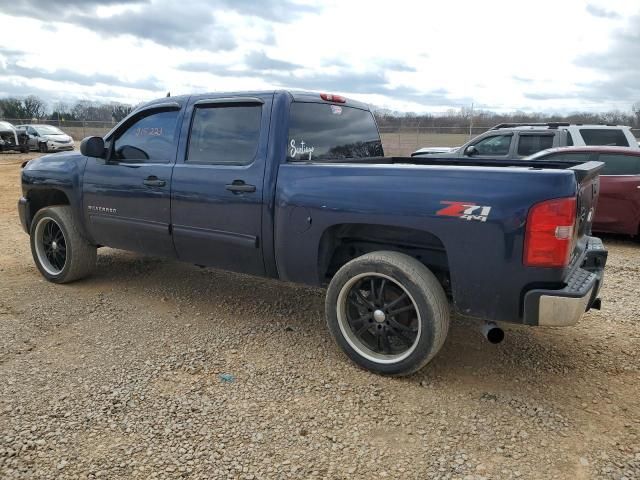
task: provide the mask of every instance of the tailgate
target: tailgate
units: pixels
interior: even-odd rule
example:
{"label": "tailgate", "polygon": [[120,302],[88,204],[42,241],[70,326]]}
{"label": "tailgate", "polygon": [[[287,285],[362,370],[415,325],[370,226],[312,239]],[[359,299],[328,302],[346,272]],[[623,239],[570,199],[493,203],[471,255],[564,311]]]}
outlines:
{"label": "tailgate", "polygon": [[578,185],[576,216],[577,216],[575,233],[576,237],[576,250],[574,254],[584,250],[586,238],[591,234],[591,228],[596,209],[600,186],[599,177],[599,173],[604,165],[602,162],[587,162],[570,168],[575,172],[575,174]]}

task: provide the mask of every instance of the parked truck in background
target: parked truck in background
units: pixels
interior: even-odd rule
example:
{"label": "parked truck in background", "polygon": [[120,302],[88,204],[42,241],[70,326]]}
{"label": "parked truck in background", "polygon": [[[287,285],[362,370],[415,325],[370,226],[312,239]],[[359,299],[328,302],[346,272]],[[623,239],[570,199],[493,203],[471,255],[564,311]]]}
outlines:
{"label": "parked truck in background", "polygon": [[137,109],[104,137],[85,138],[78,153],[48,155],[29,162],[22,170],[22,196],[17,204],[23,227],[29,234],[34,261],[45,279],[62,284],[84,277],[94,270],[97,248],[107,246],[208,266],[326,288],[326,318],[330,332],[343,351],[360,366],[382,374],[404,375],[418,370],[432,359],[446,340],[451,307],[455,313],[480,320],[556,326],[575,324],[590,307],[598,307],[606,253],[600,240],[590,235],[592,218],[599,191],[598,163],[479,161],[468,159],[385,158],[374,118],[368,106],[336,95],[280,91],[204,94],[160,99]]}
{"label": "parked truck in background", "polygon": [[490,159],[523,159],[540,151],[552,148],[568,146],[610,146],[627,147],[632,149],[639,150],[638,142],[628,126],[615,125],[607,125],[571,124],[567,122],[549,122],[545,123],[504,123],[495,126],[486,132],[470,140],[460,147],[442,148],[433,147],[416,150],[412,155],[420,157],[424,156],[446,158],[456,157],[461,158]]}

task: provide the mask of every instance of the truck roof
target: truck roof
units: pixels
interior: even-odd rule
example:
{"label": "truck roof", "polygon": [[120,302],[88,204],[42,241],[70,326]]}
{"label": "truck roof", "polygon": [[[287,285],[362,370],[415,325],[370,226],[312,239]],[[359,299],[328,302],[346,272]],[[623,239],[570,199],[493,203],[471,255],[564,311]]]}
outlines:
{"label": "truck roof", "polygon": [[158,103],[163,103],[169,101],[176,101],[178,102],[185,101],[191,96],[195,95],[205,97],[209,95],[213,98],[244,96],[266,95],[280,93],[285,93],[291,96],[292,100],[302,102],[331,103],[354,107],[367,110],[370,110],[369,104],[345,97],[343,102],[333,102],[322,99],[320,96],[323,92],[309,91],[305,90],[283,89],[275,89],[273,90],[241,91],[221,92],[206,92],[200,93],[158,98],[151,101],[140,106],[140,108]]}
{"label": "truck roof", "polygon": [[589,124],[562,122],[546,122],[542,123],[504,123],[496,125],[489,130],[513,129],[518,130],[538,130],[536,129],[547,130],[567,129],[570,127],[576,127],[594,129],[603,129],[620,128],[618,129],[630,128],[630,126],[610,124]]}

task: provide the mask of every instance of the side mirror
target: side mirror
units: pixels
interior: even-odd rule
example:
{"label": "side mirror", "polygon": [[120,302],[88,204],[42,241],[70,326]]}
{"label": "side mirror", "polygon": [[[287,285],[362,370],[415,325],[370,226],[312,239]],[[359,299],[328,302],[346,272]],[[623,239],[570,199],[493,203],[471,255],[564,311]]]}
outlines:
{"label": "side mirror", "polygon": [[96,136],[91,137],[87,137],[82,140],[80,146],[80,151],[83,155],[88,157],[103,158],[105,157],[105,149],[104,138]]}
{"label": "side mirror", "polygon": [[476,147],[472,145],[471,145],[467,147],[466,148],[464,151],[464,155],[468,156],[472,156],[478,153]]}

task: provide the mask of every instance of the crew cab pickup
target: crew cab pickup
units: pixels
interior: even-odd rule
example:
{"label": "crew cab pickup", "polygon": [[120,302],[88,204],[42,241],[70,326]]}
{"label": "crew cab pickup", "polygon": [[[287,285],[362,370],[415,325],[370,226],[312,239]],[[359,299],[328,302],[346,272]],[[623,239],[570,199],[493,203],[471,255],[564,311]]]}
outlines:
{"label": "crew cab pickup", "polygon": [[22,225],[29,234],[34,261],[45,279],[59,284],[79,279],[93,271],[98,247],[106,246],[186,261],[190,263],[326,288],[326,317],[329,329],[339,346],[360,366],[382,374],[401,375],[412,373],[429,362],[443,345],[448,329],[451,307],[456,314],[484,321],[557,326],[575,324],[590,307],[597,307],[607,253],[600,240],[589,235],[598,193],[600,163],[384,157],[380,136],[372,113],[366,105],[331,94],[271,91],[242,93],[220,93],[164,98],[137,109],[104,137],[86,137],[78,153],[47,155],[28,162],[22,171],[22,198],[17,202]]}

